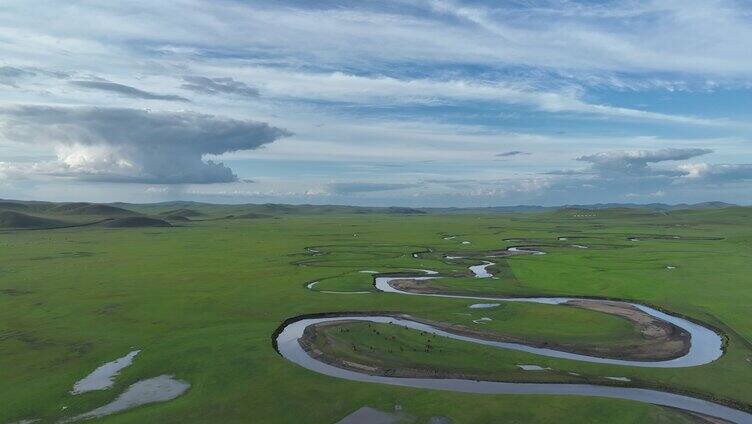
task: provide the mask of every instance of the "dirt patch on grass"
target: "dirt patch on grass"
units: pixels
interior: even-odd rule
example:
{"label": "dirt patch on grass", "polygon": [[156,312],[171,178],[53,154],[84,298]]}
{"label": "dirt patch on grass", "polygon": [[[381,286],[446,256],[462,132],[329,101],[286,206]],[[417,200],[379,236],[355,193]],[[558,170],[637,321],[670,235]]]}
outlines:
{"label": "dirt patch on grass", "polygon": [[632,358],[645,360],[668,359],[684,356],[690,349],[690,334],[673,324],[660,320],[629,304],[624,302],[604,300],[570,300],[563,305],[576,307],[614,315],[627,319],[635,325],[642,337],[639,343],[620,346],[620,350]]}

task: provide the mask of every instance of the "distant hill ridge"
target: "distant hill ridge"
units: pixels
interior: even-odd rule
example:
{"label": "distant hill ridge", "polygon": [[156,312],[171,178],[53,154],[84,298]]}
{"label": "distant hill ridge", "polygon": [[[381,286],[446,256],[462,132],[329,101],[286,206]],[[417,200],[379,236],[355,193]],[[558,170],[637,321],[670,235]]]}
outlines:
{"label": "distant hill ridge", "polygon": [[50,211],[58,211],[69,214],[90,215],[117,216],[137,215],[135,212],[125,209],[104,204],[84,203],[63,203],[51,208]]}
{"label": "distant hill ridge", "polygon": [[7,211],[0,211],[0,228],[15,229],[41,229],[59,227],[66,225],[62,221],[34,216],[19,212],[6,210]]}
{"label": "distant hill ridge", "polygon": [[372,207],[337,205],[249,204],[217,204],[186,201],[178,201],[144,204],[130,204],[121,202],[106,204],[83,202],[53,202],[8,200],[0,199],[0,212],[20,213],[25,216],[4,213],[4,223],[0,223],[5,228],[47,228],[59,226],[91,225],[101,221],[125,218],[145,218],[158,220],[162,223],[136,219],[123,221],[124,226],[138,226],[139,222],[145,226],[171,224],[167,221],[189,223],[200,219],[255,218],[269,218],[290,215],[351,214],[367,214],[371,213],[395,215],[527,213],[534,212],[552,212],[563,216],[590,215],[576,211],[609,211],[608,216],[635,216],[647,214],[666,213],[681,210],[701,210],[729,208],[737,205],[717,201],[692,204],[680,204],[672,205],[661,203],[642,204],[628,203],[605,203],[581,205],[547,206],[527,205],[459,208],[455,207],[440,208],[432,207],[421,208],[413,207]]}
{"label": "distant hill ridge", "polygon": [[181,208],[165,211],[160,213],[160,215],[167,216],[177,216],[190,217],[203,216],[204,214],[195,210],[187,208]]}

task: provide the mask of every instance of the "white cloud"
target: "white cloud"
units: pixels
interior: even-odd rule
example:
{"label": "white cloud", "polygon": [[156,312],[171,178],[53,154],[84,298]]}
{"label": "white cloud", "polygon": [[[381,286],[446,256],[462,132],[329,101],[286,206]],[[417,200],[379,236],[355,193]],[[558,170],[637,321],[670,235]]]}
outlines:
{"label": "white cloud", "polygon": [[700,178],[703,174],[707,172],[708,168],[709,168],[707,164],[703,163],[694,163],[690,164],[683,164],[678,166],[677,169],[684,174],[683,178],[696,179]]}
{"label": "white cloud", "polygon": [[656,173],[656,170],[649,167],[649,164],[661,162],[686,160],[695,157],[712,153],[712,150],[700,148],[667,148],[669,149],[655,150],[613,151],[596,153],[596,154],[581,156],[576,160],[590,163],[592,166],[592,170],[602,174],[610,174],[614,173],[621,174],[642,175]]}
{"label": "white cloud", "polygon": [[0,110],[0,136],[8,141],[48,145],[55,149],[58,161],[39,165],[34,171],[95,181],[155,183],[205,183],[226,182],[238,180],[233,171],[220,163],[202,160],[205,154],[215,155],[234,151],[255,149],[290,134],[286,131],[263,123],[219,118],[214,116],[187,112],[150,112],[142,110],[117,108],[85,108],[30,106],[22,106]]}
{"label": "white cloud", "polygon": [[700,182],[714,184],[722,184],[731,182],[752,180],[752,164],[718,164],[696,163],[678,165],[678,170],[683,173],[682,178],[677,182]]}
{"label": "white cloud", "polygon": [[544,91],[524,81],[485,81],[458,79],[443,80],[433,79],[408,79],[383,76],[363,76],[337,72],[325,73],[290,71],[266,67],[246,67],[237,71],[238,75],[260,82],[266,97],[294,100],[344,102],[367,105],[385,105],[436,104],[475,101],[526,106],[541,111],[555,113],[578,113],[622,119],[661,121],[680,124],[703,125],[727,125],[729,121],[645,111],[629,108],[590,103],[581,99],[581,92],[570,88],[554,91]]}
{"label": "white cloud", "polygon": [[[711,149],[693,148],[671,148],[655,150],[612,151],[580,156],[578,160],[590,163],[590,167],[572,172],[553,172],[550,188],[544,197],[551,199],[557,196],[571,196],[570,200],[563,200],[569,203],[575,202],[588,203],[602,201],[605,195],[612,200],[620,198],[629,199],[639,199],[662,198],[685,201],[691,198],[695,201],[708,200],[708,196],[712,191],[709,187],[715,187],[715,200],[724,195],[724,191],[719,187],[729,187],[752,180],[752,164],[728,164],[682,163],[670,166],[666,162],[684,161],[711,153]],[[725,196],[726,201],[733,200]]]}

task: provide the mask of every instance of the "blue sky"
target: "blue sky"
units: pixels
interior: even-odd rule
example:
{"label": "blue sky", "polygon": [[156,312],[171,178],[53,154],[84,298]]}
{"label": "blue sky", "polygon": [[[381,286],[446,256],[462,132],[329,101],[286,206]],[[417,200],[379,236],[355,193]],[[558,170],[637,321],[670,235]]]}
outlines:
{"label": "blue sky", "polygon": [[251,202],[331,203],[364,205],[471,206],[613,202],[696,202],[714,200],[751,204],[752,195],[752,5],[739,1],[448,1],[198,1],[39,1],[32,8],[27,1],[5,0],[0,7],[0,198],[148,202],[180,199],[230,203]]}

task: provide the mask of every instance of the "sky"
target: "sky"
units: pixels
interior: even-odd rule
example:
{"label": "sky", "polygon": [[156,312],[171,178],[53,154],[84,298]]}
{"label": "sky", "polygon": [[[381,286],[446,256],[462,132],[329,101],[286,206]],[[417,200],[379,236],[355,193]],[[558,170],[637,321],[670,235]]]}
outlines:
{"label": "sky", "polygon": [[28,200],[154,202],[184,200],[224,203],[296,203],[380,206],[481,206],[724,201],[752,205],[752,2],[727,0],[595,1],[546,0],[470,1],[447,0],[311,1],[194,0],[152,1],[3,0],[0,4],[0,198]]}

